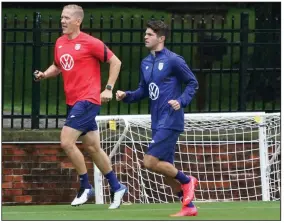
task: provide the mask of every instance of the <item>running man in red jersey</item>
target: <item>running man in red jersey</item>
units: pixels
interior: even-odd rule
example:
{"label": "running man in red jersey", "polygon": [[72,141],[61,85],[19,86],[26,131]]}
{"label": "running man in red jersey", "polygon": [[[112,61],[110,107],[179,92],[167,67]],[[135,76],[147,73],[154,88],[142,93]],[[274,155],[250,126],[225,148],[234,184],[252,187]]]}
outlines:
{"label": "running man in red jersey", "polygon": [[[77,5],[66,5],[63,9],[61,16],[61,20],[63,35],[57,39],[54,50],[54,62],[45,72],[35,71],[36,81],[56,76],[62,72],[64,83],[64,88],[68,110],[68,115],[64,126],[61,132],[61,145],[71,161],[80,177],[80,189],[77,195],[71,204],[73,206],[84,204],[90,197],[94,196],[94,190],[89,182],[86,165],[82,154],[76,145],[77,140],[81,135],[84,147],[91,156],[93,161],[107,179],[111,188],[112,198],[112,202],[109,209],[115,209],[119,207],[122,201],[123,196],[127,191],[126,185],[120,184],[111,166],[111,163],[107,155],[100,147],[100,137],[97,125],[95,119],[100,109],[101,102],[109,102],[113,97],[112,91],[120,70],[121,62],[101,41],[79,30],[84,17],[83,9]],[[101,94],[101,81],[100,62],[106,62],[110,65],[108,81],[106,87]]]}

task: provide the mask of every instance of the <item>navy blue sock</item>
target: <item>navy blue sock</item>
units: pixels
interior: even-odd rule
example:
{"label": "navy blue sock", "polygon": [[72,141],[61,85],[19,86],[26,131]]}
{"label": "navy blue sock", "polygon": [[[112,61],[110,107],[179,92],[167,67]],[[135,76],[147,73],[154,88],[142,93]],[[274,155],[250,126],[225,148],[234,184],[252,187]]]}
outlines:
{"label": "navy blue sock", "polygon": [[[183,191],[179,191],[177,194],[177,195],[181,201],[182,203],[183,195]],[[186,206],[189,207],[194,207],[194,206],[193,202],[191,202]]]}
{"label": "navy blue sock", "polygon": [[87,172],[86,174],[80,175],[79,176],[80,180],[80,184],[82,188],[89,189],[91,188],[91,185],[89,183],[88,176]]}
{"label": "navy blue sock", "polygon": [[180,171],[179,170],[175,178],[176,179],[182,184],[186,184],[190,182],[190,178]]}
{"label": "navy blue sock", "polygon": [[194,207],[194,206],[193,202],[191,202],[186,206],[189,207]]}
{"label": "navy blue sock", "polygon": [[111,189],[112,193],[113,192],[117,191],[120,187],[120,185],[116,176],[114,172],[112,171],[108,173],[105,176],[105,177],[108,181],[110,185]]}

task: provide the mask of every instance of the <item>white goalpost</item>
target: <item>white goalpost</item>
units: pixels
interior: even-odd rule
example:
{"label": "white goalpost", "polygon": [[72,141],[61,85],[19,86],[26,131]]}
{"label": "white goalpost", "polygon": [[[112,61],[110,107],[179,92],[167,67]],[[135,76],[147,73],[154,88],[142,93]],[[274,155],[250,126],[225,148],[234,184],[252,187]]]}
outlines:
{"label": "white goalpost", "polygon": [[[280,113],[267,114],[263,112],[253,113],[219,113],[185,114],[185,130],[180,136],[176,146],[175,159],[174,165],[180,170],[199,179],[199,183],[195,195],[195,201],[225,201],[280,200],[281,167],[280,162]],[[120,116],[101,116],[97,118],[101,139],[101,145],[110,157],[113,168],[120,181],[128,187],[129,193],[124,197],[124,202],[135,203],[158,203],[179,202],[178,198],[164,182],[163,177],[145,169],[143,165],[143,157],[151,140],[151,122],[150,115],[125,115]],[[94,178],[97,204],[110,203],[110,194],[107,182],[96,167],[94,167]]]}

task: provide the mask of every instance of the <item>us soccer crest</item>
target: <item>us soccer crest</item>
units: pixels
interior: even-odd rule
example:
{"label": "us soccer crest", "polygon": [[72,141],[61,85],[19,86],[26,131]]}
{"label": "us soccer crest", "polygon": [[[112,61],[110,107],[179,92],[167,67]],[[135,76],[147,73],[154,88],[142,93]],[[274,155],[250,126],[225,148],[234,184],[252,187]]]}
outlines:
{"label": "us soccer crest", "polygon": [[165,64],[160,62],[158,65],[158,69],[161,70],[163,69],[163,65]]}
{"label": "us soccer crest", "polygon": [[79,50],[81,46],[81,44],[76,44],[75,46],[75,50]]}

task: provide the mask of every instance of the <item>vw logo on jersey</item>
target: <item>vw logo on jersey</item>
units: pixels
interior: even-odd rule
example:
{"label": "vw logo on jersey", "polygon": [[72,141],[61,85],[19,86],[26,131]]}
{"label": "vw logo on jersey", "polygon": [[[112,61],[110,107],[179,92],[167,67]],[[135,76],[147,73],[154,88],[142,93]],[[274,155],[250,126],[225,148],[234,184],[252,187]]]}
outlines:
{"label": "vw logo on jersey", "polygon": [[159,88],[155,83],[151,82],[149,85],[149,96],[152,100],[156,100],[159,96]]}
{"label": "vw logo on jersey", "polygon": [[60,59],[60,64],[62,65],[63,69],[67,71],[72,69],[74,65],[74,61],[71,55],[69,54],[65,54],[61,56]]}
{"label": "vw logo on jersey", "polygon": [[164,63],[160,62],[158,65],[158,69],[161,70],[163,69]]}

